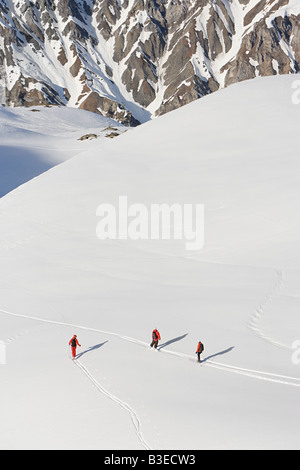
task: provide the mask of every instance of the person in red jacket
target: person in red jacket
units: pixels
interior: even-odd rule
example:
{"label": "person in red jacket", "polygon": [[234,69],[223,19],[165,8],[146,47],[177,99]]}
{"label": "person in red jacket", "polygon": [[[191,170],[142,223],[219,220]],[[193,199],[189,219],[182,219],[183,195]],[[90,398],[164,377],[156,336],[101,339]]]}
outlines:
{"label": "person in red jacket", "polygon": [[76,356],[76,350],[77,346],[81,347],[77,339],[77,335],[74,335],[69,342],[69,346],[71,346],[72,358],[74,359]]}
{"label": "person in red jacket", "polygon": [[201,354],[204,350],[204,346],[202,342],[200,341],[199,340],[197,347],[196,353],[198,357],[198,361],[199,363],[201,362],[200,357]]}
{"label": "person in red jacket", "polygon": [[150,346],[155,348],[156,349],[158,345],[158,342],[161,338],[159,331],[156,329],[154,329],[152,333],[152,344],[151,342]]}

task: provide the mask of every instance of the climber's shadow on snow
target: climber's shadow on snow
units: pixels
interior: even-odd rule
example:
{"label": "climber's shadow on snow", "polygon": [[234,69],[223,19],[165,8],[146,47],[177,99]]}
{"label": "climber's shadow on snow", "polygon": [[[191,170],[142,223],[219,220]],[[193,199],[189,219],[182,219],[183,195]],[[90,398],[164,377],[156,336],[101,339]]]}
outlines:
{"label": "climber's shadow on snow", "polygon": [[157,349],[159,350],[173,343],[180,341],[185,338],[188,334],[189,333],[185,334],[181,336],[177,337],[167,341],[159,346]]}
{"label": "climber's shadow on snow", "polygon": [[206,357],[202,359],[201,360],[202,363],[214,358],[218,356],[226,354],[230,352],[234,349],[234,346],[231,347],[227,349],[216,353]]}
{"label": "climber's shadow on snow", "polygon": [[89,348],[78,354],[77,353],[76,359],[78,359],[82,357],[84,355],[90,352],[98,349],[105,345],[108,341],[108,340],[104,342],[93,346],[90,346]]}

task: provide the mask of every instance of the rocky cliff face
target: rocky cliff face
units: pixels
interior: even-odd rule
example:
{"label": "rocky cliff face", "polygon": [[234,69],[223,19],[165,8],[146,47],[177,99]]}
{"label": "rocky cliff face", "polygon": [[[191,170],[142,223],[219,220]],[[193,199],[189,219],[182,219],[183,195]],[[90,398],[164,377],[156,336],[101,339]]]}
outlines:
{"label": "rocky cliff face", "polygon": [[43,104],[60,104],[82,108],[111,117],[127,125],[136,125],[152,116],[162,114],[235,82],[265,75],[295,73],[299,72],[300,56],[300,6],[296,0],[57,0],[0,0],[0,97],[3,104],[11,106],[29,106]]}

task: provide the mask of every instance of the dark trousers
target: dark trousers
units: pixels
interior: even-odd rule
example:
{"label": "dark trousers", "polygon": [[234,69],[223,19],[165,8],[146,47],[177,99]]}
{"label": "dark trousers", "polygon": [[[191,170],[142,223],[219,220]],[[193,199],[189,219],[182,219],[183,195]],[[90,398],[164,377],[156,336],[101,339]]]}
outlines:
{"label": "dark trousers", "polygon": [[154,345],[155,350],[157,348],[158,344],[158,340],[153,340],[151,344],[150,345],[152,348]]}
{"label": "dark trousers", "polygon": [[199,352],[197,352],[198,360],[198,362],[201,362],[200,357],[201,353]]}

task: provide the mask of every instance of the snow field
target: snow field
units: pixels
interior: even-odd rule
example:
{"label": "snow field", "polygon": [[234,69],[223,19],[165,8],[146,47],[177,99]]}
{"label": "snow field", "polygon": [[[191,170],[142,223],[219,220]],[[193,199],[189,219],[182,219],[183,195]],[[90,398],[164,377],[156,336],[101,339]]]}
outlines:
{"label": "snow field", "polygon": [[[95,141],[92,147],[57,166],[3,197],[0,202],[0,238],[1,264],[0,304],[1,338],[7,345],[7,364],[0,367],[4,406],[0,410],[0,448],[194,449],[299,448],[298,434],[300,369],[292,361],[293,341],[299,339],[299,221],[296,216],[299,197],[299,170],[298,147],[299,108],[291,103],[292,76],[261,79],[233,86],[138,128],[104,144]],[[183,241],[99,241],[96,237],[96,207],[103,202],[117,203],[119,195],[127,195],[131,203],[205,203],[205,246],[201,252],[186,252]],[[81,356],[74,363],[69,359],[68,343],[74,332],[78,335]],[[162,337],[159,352],[149,349],[152,328],[158,328]],[[197,365],[195,352],[198,339],[205,344],[204,363]]]}

